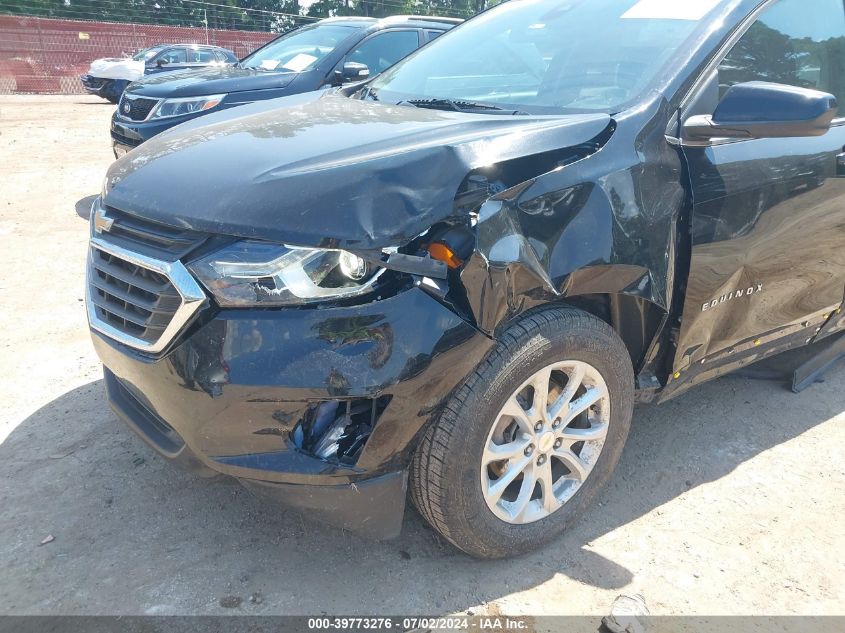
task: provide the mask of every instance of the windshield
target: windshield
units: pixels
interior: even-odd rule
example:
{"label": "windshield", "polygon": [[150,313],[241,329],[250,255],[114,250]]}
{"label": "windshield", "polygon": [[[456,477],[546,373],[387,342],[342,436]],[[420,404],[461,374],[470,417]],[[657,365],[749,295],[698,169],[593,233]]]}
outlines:
{"label": "windshield", "polygon": [[298,29],[275,40],[244,59],[241,63],[241,67],[269,70],[285,70],[295,72],[304,72],[312,68],[335,49],[338,44],[352,34],[357,27],[337,25],[317,25]]}
{"label": "windshield", "polygon": [[165,47],[161,46],[157,46],[146,49],[140,51],[133,55],[132,59],[136,61],[147,61],[159,52]]}
{"label": "windshield", "polygon": [[480,102],[529,113],[550,114],[574,112],[616,112],[642,95],[671,57],[696,30],[704,16],[725,0],[509,0],[438,38],[373,81],[368,92],[382,101],[392,102],[443,99],[455,102]]}

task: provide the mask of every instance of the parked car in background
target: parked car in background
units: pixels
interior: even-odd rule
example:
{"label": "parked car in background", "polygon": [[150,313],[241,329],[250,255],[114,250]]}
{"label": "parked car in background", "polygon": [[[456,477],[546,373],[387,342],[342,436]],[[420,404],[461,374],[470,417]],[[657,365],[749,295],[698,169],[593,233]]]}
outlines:
{"label": "parked car in background", "polygon": [[237,63],[238,57],[230,50],[215,46],[191,44],[161,44],[140,51],[131,57],[98,59],[91,63],[88,73],[80,77],[84,88],[88,93],[102,97],[116,104],[128,84],[149,75],[178,70],[193,69],[209,66],[221,66]]}
{"label": "parked car in background", "polygon": [[346,17],[330,18],[292,31],[272,41],[231,67],[205,69],[176,76],[153,77],[138,81],[129,87],[112,119],[111,134],[116,157],[169,128],[212,111],[362,80],[379,73],[462,21],[458,19],[427,16],[393,16],[388,18]]}

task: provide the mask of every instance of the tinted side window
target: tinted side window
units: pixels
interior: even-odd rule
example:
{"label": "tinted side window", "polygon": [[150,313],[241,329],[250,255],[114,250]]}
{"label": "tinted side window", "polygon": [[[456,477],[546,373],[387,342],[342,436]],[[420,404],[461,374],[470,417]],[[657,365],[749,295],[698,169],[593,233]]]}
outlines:
{"label": "tinted side window", "polygon": [[765,81],[816,89],[835,94],[840,104],[845,103],[845,8],[842,0],[815,0],[809,4],[804,0],[781,0],[766,9],[732,49],[719,67],[719,82],[721,95],[733,84],[751,81]]}
{"label": "tinted side window", "polygon": [[443,31],[435,30],[425,30],[425,42],[429,42],[437,37],[443,33]]}
{"label": "tinted side window", "polygon": [[417,31],[403,31],[395,30],[378,34],[366,40],[350,53],[346,60],[366,64],[372,75],[378,74],[418,48],[419,44],[419,36]]}
{"label": "tinted side window", "polygon": [[186,63],[186,52],[184,48],[176,48],[172,49],[168,49],[156,58],[156,61],[162,60],[168,64],[181,63]]}
{"label": "tinted side window", "polygon": [[206,49],[188,49],[187,54],[187,59],[188,63],[197,63],[208,64],[216,61],[214,51]]}

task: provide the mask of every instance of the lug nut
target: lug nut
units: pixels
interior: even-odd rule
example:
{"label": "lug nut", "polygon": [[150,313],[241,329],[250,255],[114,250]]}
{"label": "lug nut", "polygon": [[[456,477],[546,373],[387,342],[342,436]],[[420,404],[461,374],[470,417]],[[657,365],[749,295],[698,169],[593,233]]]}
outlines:
{"label": "lug nut", "polygon": [[543,428],[543,423],[538,421],[535,425],[534,428],[535,432],[540,432]]}
{"label": "lug nut", "polygon": [[562,445],[562,441],[559,437],[554,443],[553,448],[555,449],[559,449]]}
{"label": "lug nut", "polygon": [[534,448],[534,444],[530,444],[529,446],[525,448],[524,453],[526,456],[530,456],[533,452]]}
{"label": "lug nut", "polygon": [[541,466],[545,463],[546,459],[546,456],[544,455],[540,455],[537,461],[537,465],[540,466]]}
{"label": "lug nut", "polygon": [[559,428],[562,422],[561,418],[557,418],[553,423],[552,428]]}

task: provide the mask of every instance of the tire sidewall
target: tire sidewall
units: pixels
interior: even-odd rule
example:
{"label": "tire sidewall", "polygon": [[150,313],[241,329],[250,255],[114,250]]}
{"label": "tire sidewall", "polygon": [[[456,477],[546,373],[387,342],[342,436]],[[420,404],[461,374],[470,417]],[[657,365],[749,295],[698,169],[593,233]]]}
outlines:
{"label": "tire sidewall", "polygon": [[[610,478],[628,435],[633,402],[633,376],[627,351],[609,327],[606,332],[592,328],[561,328],[560,323],[553,321],[527,337],[514,353],[499,353],[493,360],[484,388],[474,390],[463,406],[463,415],[470,412],[461,425],[464,429],[450,455],[459,483],[448,497],[449,512],[463,522],[494,550],[504,550],[511,554],[534,548],[554,538],[582,513]],[[589,364],[601,374],[607,385],[610,401],[610,419],[608,433],[600,456],[586,481],[564,505],[552,514],[532,523],[517,525],[504,522],[489,509],[483,496],[480,475],[482,454],[492,425],[507,398],[534,373],[543,367],[564,360],[578,360]]]}

